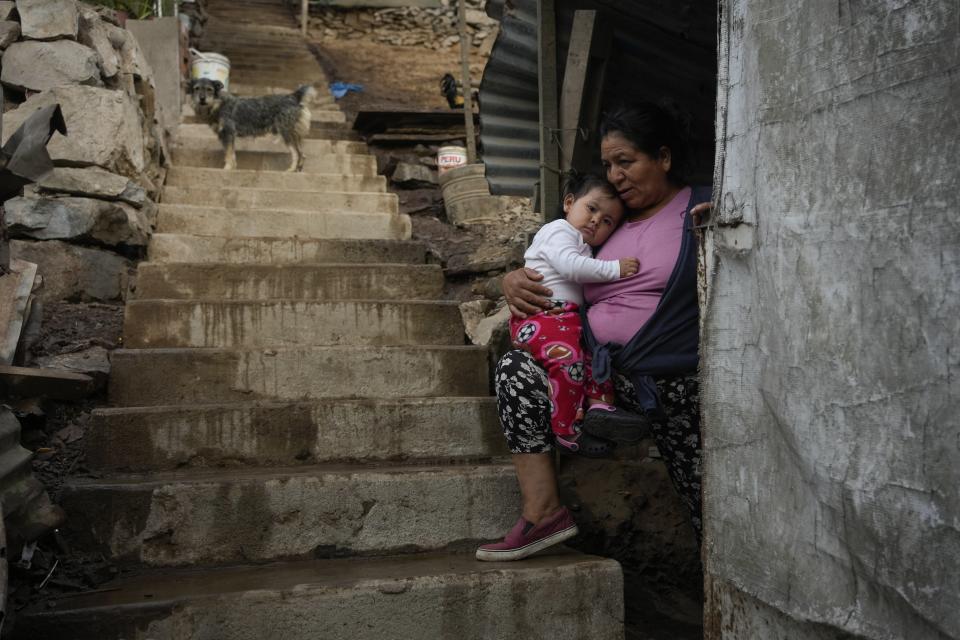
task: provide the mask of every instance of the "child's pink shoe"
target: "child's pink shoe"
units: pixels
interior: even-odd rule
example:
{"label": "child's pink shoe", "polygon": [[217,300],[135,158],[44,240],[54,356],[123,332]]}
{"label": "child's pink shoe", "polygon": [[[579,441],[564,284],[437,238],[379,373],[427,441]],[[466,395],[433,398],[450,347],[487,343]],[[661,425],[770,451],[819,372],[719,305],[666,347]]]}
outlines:
{"label": "child's pink shoe", "polygon": [[578,529],[567,507],[562,507],[557,513],[534,525],[521,517],[501,542],[482,545],[476,551],[476,560],[487,561],[505,561],[520,560],[549,547],[567,540],[578,534]]}

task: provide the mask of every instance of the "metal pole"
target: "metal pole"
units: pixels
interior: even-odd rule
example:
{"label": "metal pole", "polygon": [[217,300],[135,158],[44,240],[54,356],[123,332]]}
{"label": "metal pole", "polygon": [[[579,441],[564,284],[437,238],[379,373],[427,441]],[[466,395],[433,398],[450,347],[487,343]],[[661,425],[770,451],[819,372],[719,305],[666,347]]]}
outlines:
{"label": "metal pole", "polygon": [[301,33],[304,38],[308,37],[307,36],[308,25],[309,4],[309,0],[301,0]]}
{"label": "metal pole", "polygon": [[469,55],[471,44],[468,40],[466,17],[466,0],[459,0],[458,6],[459,22],[459,30],[462,70],[462,84],[464,101],[463,108],[464,112],[467,148],[467,160],[469,164],[474,164],[477,160],[473,116],[472,93],[469,63]]}

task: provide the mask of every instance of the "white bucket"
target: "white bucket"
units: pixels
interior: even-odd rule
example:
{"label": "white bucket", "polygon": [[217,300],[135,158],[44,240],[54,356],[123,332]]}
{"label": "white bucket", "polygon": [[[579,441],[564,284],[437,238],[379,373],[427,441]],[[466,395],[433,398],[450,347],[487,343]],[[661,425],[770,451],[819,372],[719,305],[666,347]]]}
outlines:
{"label": "white bucket", "polygon": [[228,58],[222,55],[211,52],[202,52],[191,48],[190,51],[192,58],[190,69],[190,75],[191,79],[199,79],[203,78],[220,81],[222,83],[224,90],[229,90],[229,85],[230,63]]}
{"label": "white bucket", "polygon": [[438,149],[437,162],[438,174],[442,174],[451,169],[467,164],[467,157],[466,148],[459,146],[445,146]]}

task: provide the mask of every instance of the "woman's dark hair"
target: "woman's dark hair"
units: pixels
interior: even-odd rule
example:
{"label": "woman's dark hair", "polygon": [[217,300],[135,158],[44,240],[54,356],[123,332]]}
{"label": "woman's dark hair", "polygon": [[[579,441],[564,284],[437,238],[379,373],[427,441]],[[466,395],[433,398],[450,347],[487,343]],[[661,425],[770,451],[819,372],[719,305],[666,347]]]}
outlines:
{"label": "woman's dark hair", "polygon": [[575,170],[570,170],[564,174],[563,191],[562,199],[565,199],[568,195],[572,195],[574,199],[578,199],[596,188],[600,188],[608,195],[613,198],[618,198],[618,193],[615,187],[604,177],[594,173],[581,173]]}
{"label": "woman's dark hair", "polygon": [[677,107],[666,104],[662,106],[651,102],[641,102],[630,105],[623,105],[603,114],[600,126],[600,136],[601,140],[608,135],[615,133],[623,137],[639,150],[654,158],[659,158],[661,147],[667,147],[671,153],[671,168],[667,175],[668,179],[677,184],[683,184],[686,165],[686,152],[689,124]]}

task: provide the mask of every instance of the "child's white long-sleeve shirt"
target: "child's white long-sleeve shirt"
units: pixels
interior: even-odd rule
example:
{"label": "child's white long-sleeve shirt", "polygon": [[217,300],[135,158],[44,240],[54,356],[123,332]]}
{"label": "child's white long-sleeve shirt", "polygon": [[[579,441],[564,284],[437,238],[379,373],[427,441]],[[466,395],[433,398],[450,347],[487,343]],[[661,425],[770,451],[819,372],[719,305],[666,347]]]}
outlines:
{"label": "child's white long-sleeve shirt", "polygon": [[564,219],[559,219],[544,225],[537,233],[524,255],[525,267],[536,270],[544,276],[541,284],[551,289],[553,293],[552,299],[560,299],[583,305],[582,283],[608,282],[620,278],[620,266],[618,260],[598,260],[593,258],[591,247],[585,243],[579,231]]}

